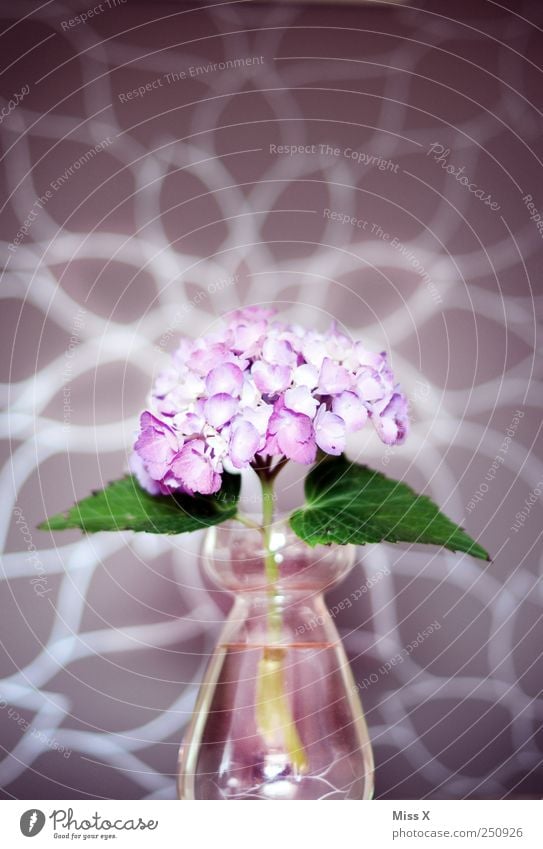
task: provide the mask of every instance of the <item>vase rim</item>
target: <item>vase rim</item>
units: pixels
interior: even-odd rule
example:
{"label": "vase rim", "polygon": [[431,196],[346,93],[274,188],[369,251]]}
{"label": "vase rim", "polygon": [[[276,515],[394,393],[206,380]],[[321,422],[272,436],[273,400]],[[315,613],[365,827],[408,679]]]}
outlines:
{"label": "vase rim", "polygon": [[[344,544],[334,543],[320,543],[312,546],[296,534],[288,522],[291,511],[285,511],[276,515],[271,523],[271,547],[275,552],[293,545],[300,545],[316,552],[323,549],[330,550],[343,550],[352,552],[358,547],[351,543]],[[235,518],[228,519],[221,523],[207,528],[206,533],[208,537],[214,536],[219,530],[250,534],[258,533],[262,540],[263,528],[258,524],[261,516],[257,513],[245,512],[244,516],[256,522],[259,526],[255,527],[246,526]],[[279,537],[282,532],[286,533],[282,545]],[[263,544],[261,552],[265,550]]]}
{"label": "vase rim", "polygon": [[[350,572],[357,560],[354,545],[320,544],[313,547],[297,536],[291,528],[280,519],[272,524],[268,551],[266,551],[263,533],[257,528],[246,527],[238,522],[230,521],[210,528],[204,539],[204,562],[207,574],[221,587],[236,592],[254,591],[266,593],[270,590],[322,592],[331,588]],[[266,561],[269,554],[273,556],[277,571],[277,577],[271,584],[266,572]]]}

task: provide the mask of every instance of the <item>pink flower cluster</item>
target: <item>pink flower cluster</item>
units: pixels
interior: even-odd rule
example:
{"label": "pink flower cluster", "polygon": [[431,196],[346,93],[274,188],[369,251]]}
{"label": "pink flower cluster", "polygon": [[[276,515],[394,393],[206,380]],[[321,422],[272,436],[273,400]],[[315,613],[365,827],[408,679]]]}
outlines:
{"label": "pink flower cluster", "polygon": [[374,354],[331,327],[325,334],[275,320],[274,311],[253,307],[234,312],[222,330],[194,341],[183,339],[168,369],[160,374],[153,387],[149,409],[141,414],[140,427],[130,465],[143,487],[153,494],[179,492],[210,494],[220,490],[222,470],[234,472],[249,466],[257,455],[284,457],[303,464],[313,464],[318,449],[337,456],[343,452],[348,433],[360,430],[370,418],[382,441],[389,445],[403,443],[408,431],[407,400],[396,384],[385,353]]}

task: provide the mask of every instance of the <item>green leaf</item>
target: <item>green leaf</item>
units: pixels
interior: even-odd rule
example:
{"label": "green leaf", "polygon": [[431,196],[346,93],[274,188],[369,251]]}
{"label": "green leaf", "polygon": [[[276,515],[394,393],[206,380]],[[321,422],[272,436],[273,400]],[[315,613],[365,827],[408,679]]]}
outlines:
{"label": "green leaf", "polygon": [[463,530],[442,513],[429,497],[417,494],[407,485],[361,465],[351,463],[342,456],[321,463],[312,469],[305,481],[306,504],[291,515],[290,524],[297,535],[312,546],[321,543],[358,544],[387,542],[407,542],[439,545],[454,551],[466,552],[477,558],[489,560],[489,554]]}
{"label": "green leaf", "polygon": [[197,495],[166,495],[152,496],[141,488],[133,476],[127,476],[111,483],[105,488],[80,501],[65,513],[56,515],[40,524],[39,529],[52,531],[78,527],[86,532],[130,530],[164,534],[178,534],[193,531],[223,522],[236,514],[241,481],[240,476],[223,473],[222,488],[218,493],[209,496]]}

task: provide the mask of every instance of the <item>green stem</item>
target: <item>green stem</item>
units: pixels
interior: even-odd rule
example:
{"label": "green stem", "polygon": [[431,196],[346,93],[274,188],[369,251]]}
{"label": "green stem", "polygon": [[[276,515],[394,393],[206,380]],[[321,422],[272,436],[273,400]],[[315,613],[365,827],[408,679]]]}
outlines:
{"label": "green stem", "polygon": [[233,518],[238,521],[245,526],[251,529],[256,529],[254,530],[262,531],[262,526],[248,517],[244,516],[243,514],[237,513]]}
{"label": "green stem", "polygon": [[274,491],[274,478],[269,475],[261,475],[262,495],[262,516],[263,520],[262,529],[263,533],[265,573],[268,584],[268,593],[270,601],[268,616],[269,628],[272,636],[275,640],[280,636],[281,626],[281,613],[278,607],[277,590],[277,583],[280,577],[278,565],[271,547],[271,537],[274,514],[274,504],[273,499]]}
{"label": "green stem", "polygon": [[262,657],[258,665],[256,703],[256,721],[261,734],[270,746],[283,745],[293,765],[298,773],[302,774],[308,771],[308,759],[297,730],[285,689],[284,662],[286,651],[280,644],[282,625],[282,615],[278,595],[277,584],[280,578],[279,568],[271,547],[271,537],[274,514],[274,481],[279,472],[287,462],[287,458],[283,458],[273,468],[263,463],[255,470],[259,476],[262,488],[262,527],[265,573],[268,585],[268,626],[270,637],[270,645],[264,649]]}

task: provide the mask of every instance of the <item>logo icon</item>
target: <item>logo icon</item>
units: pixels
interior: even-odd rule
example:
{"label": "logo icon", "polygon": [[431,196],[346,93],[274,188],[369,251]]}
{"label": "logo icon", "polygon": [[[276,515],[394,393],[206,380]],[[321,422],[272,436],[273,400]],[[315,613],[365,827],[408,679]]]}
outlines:
{"label": "logo icon", "polygon": [[20,828],[23,835],[28,837],[32,837],[38,834],[43,828],[45,824],[45,815],[41,810],[35,809],[30,809],[23,813],[20,819]]}

